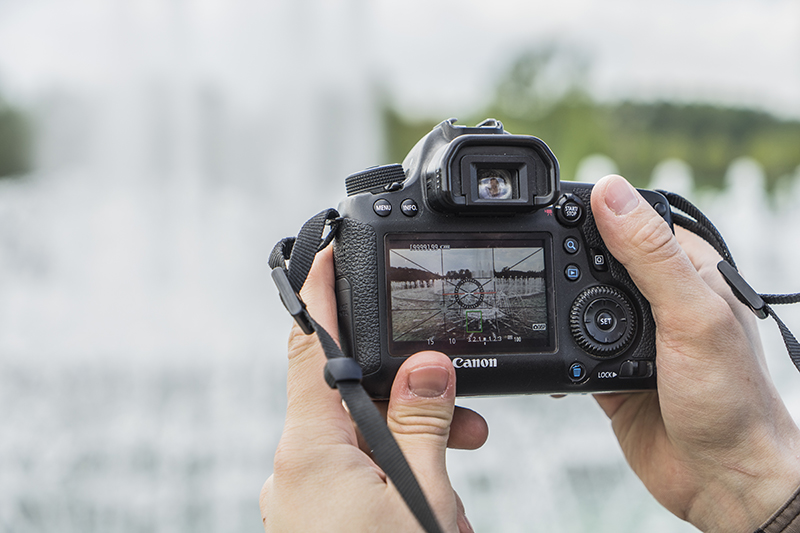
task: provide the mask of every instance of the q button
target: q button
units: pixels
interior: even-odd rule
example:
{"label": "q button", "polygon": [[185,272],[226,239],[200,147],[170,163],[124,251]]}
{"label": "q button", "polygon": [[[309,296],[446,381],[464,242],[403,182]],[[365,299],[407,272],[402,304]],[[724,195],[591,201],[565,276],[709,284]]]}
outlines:
{"label": "q button", "polygon": [[418,212],[418,206],[416,202],[412,199],[405,199],[401,204],[401,210],[403,214],[409,217],[415,216]]}

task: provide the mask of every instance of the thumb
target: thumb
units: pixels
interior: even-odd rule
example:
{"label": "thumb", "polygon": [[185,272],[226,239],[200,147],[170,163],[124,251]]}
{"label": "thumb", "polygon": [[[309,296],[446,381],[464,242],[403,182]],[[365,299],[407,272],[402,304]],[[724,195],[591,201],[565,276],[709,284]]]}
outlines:
{"label": "thumb", "polygon": [[449,358],[439,352],[421,352],[409,358],[400,368],[393,384],[387,414],[387,423],[431,504],[439,517],[446,516],[445,510],[455,506],[454,494],[446,471],[445,458],[448,439],[454,410],[455,396],[455,371]]}
{"label": "thumb", "polygon": [[688,310],[703,309],[710,299],[716,299],[716,295],[702,279],[665,221],[623,177],[612,175],[601,179],[593,188],[591,200],[592,211],[598,229],[610,253],[624,266],[643,295],[650,303],[657,321],[658,316]]}

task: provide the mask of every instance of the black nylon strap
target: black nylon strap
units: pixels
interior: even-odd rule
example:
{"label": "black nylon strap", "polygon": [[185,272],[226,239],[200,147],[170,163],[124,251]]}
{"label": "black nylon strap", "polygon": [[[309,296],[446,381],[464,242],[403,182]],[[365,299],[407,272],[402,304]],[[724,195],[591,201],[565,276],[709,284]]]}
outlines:
{"label": "black nylon strap", "polygon": [[[800,344],[789,329],[780,319],[770,305],[800,303],[800,293],[779,295],[773,294],[757,294],[739,274],[731,253],[721,234],[709,219],[693,204],[679,195],[667,191],[659,190],[667,199],[671,206],[683,213],[673,211],[672,216],[675,223],[696,234],[708,242],[731,267],[727,268],[721,268],[722,263],[718,264],[718,269],[739,300],[750,308],[760,318],[772,317],[778,326],[788,353],[796,368],[800,371]],[[746,293],[760,297],[759,307],[754,306],[753,300],[759,300],[759,298],[748,298]]]}
{"label": "black nylon strap", "polygon": [[671,206],[678,209],[683,212],[686,216],[673,211],[672,216],[675,223],[696,234],[705,240],[719,253],[721,257],[735,268],[736,266],[731,253],[721,234],[714,225],[699,209],[686,199],[679,195],[668,191],[658,190],[658,192],[665,196]]}
{"label": "black nylon strap", "polygon": [[442,530],[417,480],[391,432],[369,396],[359,382],[345,381],[338,383],[338,389],[361,433],[371,450],[376,461],[393,483],[424,530],[429,533],[441,533]]}
{"label": "black nylon strap", "polygon": [[[359,381],[351,380],[336,381],[336,386],[350,413],[372,453],[375,460],[395,486],[410,509],[426,532],[438,533],[442,531],[416,478],[386,423]],[[346,357],[325,329],[312,319],[317,334],[326,356],[330,359]]]}
{"label": "black nylon strap", "polygon": [[[328,372],[326,368],[326,382],[330,379],[338,390],[360,432],[371,451],[375,461],[394,485],[419,523],[427,533],[443,533],[441,528],[416,478],[386,423],[358,379],[353,379],[354,373]],[[302,306],[304,317],[309,321],[317,335],[326,357],[329,361],[346,357],[327,331],[305,312],[305,306],[297,295],[304,284],[316,253],[330,243],[335,233],[338,214],[335,210],[330,209],[320,213],[303,225],[296,239],[291,238],[283,239],[273,248],[269,262],[273,270],[279,268],[288,270],[287,276],[296,294],[285,296],[281,290],[282,299],[296,298]],[[322,235],[326,223],[332,224],[331,232],[322,240]],[[285,262],[290,261],[288,269]],[[335,374],[340,376],[337,382]]]}
{"label": "black nylon strap", "polygon": [[768,304],[779,305],[800,303],[800,293],[795,293],[793,294],[776,295],[774,294],[760,294],[761,298]]}
{"label": "black nylon strap", "polygon": [[280,268],[286,269],[286,261],[289,260],[293,246],[295,241],[295,237],[287,237],[278,242],[272,249],[269,259],[269,265],[271,269]]}
{"label": "black nylon strap", "polygon": [[274,247],[270,257],[270,264],[271,268],[285,267],[285,260],[290,260],[287,271],[287,276],[294,291],[299,293],[308,275],[315,256],[323,242],[330,243],[330,238],[323,241],[322,237],[326,223],[339,217],[338,212],[334,209],[328,209],[319,213],[304,224],[296,238],[287,238],[282,240]]}
{"label": "black nylon strap", "polygon": [[771,307],[768,304],[766,307],[769,314],[776,322],[780,330],[787,350],[796,368],[800,371],[800,344],[789,329],[777,315]]}

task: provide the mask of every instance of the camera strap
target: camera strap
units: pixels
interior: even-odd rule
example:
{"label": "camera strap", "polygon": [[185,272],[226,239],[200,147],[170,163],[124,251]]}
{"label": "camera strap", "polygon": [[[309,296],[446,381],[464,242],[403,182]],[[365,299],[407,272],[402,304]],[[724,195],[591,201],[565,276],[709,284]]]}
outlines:
{"label": "camera strap", "polygon": [[[297,236],[283,239],[274,246],[269,260],[272,276],[284,305],[305,334],[316,333],[326,356],[325,379],[329,386],[338,390],[375,460],[392,482],[426,533],[441,533],[441,529],[420,486],[387,425],[361,384],[362,372],[357,362],[344,354],[328,332],[310,316],[299,294],[307,277],[316,254],[330,244],[336,234],[340,218],[336,209],[328,209],[318,214],[304,224]],[[673,222],[704,239],[723,257],[717,267],[737,298],[746,305],[761,319],[771,317],[776,321],[791,359],[800,372],[800,344],[789,329],[776,314],[771,305],[800,303],[800,294],[758,294],[739,273],[727,244],[713,223],[693,204],[679,195],[659,189],[671,206]],[[328,233],[323,237],[326,227],[330,227]]]}
{"label": "camera strap", "polygon": [[800,303],[800,293],[788,294],[759,294],[749,285],[739,273],[731,253],[721,234],[709,219],[693,204],[678,194],[662,190],[657,190],[666,197],[672,209],[672,219],[674,223],[701,237],[712,246],[723,259],[717,265],[718,270],[731,288],[736,297],[753,311],[758,318],[763,319],[771,316],[778,326],[788,353],[796,368],[800,371],[800,344],[790,330],[777,315],[771,305],[779,305]]}
{"label": "camera strap", "polygon": [[[270,256],[269,263],[282,301],[303,332],[309,334],[316,332],[326,357],[325,379],[329,386],[338,390],[352,417],[372,453],[374,460],[392,482],[426,533],[443,533],[441,528],[415,476],[382,416],[361,384],[362,370],[354,359],[345,356],[327,331],[311,317],[299,296],[300,289],[304,284],[316,254],[330,243],[336,234],[339,214],[332,208],[318,214],[303,225],[296,238],[286,238],[277,243]],[[322,238],[326,226],[330,227],[328,234]]]}

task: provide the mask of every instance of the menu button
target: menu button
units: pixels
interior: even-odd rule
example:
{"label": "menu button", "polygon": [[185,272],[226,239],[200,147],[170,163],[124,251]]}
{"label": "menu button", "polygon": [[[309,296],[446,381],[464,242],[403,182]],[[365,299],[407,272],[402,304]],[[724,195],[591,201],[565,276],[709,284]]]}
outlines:
{"label": "menu button", "polygon": [[392,212],[392,207],[391,203],[384,199],[378,199],[373,205],[373,209],[376,214],[382,217],[388,216]]}

